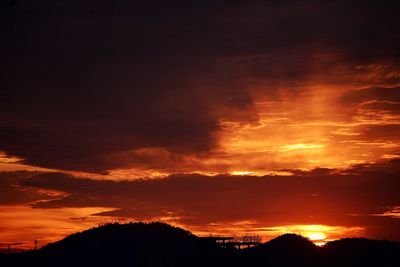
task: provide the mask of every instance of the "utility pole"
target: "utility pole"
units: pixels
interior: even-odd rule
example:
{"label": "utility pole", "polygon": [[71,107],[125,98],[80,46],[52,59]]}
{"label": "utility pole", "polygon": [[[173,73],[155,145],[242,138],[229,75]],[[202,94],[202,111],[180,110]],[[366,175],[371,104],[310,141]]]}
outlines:
{"label": "utility pole", "polygon": [[38,242],[36,238],[34,242],[35,250],[39,249],[38,248]]}

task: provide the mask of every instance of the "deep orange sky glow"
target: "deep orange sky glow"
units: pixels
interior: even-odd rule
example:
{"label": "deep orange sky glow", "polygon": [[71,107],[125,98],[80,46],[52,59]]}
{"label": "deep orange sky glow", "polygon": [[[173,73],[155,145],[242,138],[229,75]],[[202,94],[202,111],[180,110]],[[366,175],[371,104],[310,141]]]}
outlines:
{"label": "deep orange sky glow", "polygon": [[399,3],[389,2],[327,1],[323,3],[312,1],[205,1],[201,3],[113,4],[100,0],[94,10],[89,0],[72,3],[63,0],[1,6],[0,16],[4,17],[0,31],[6,40],[0,44],[1,66],[0,89],[0,250],[8,247],[30,249],[36,239],[41,246],[75,232],[109,222],[162,221],[182,227],[200,235],[228,235],[257,234],[267,240],[287,232],[300,233],[322,246],[325,242],[345,237],[361,237],[400,240],[400,65]]}

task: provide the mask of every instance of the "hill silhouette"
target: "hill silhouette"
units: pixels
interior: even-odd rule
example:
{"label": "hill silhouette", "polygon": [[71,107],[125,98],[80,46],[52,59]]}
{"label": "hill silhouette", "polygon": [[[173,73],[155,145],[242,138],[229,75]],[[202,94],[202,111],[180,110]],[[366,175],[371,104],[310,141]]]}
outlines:
{"label": "hill silhouette", "polygon": [[203,266],[209,261],[219,261],[218,257],[224,253],[218,253],[221,249],[215,244],[201,239],[187,231],[162,223],[139,223],[119,224],[115,223],[102,226],[71,235],[60,241],[47,245],[36,251],[30,251],[22,254],[10,255],[9,262],[20,265],[55,266],[113,266],[117,265],[126,266],[189,266]]}
{"label": "hill silhouette", "polygon": [[296,266],[397,266],[398,256],[400,252],[400,242],[380,241],[356,238],[344,239],[327,243],[324,247],[318,247],[306,238],[295,234],[286,234],[255,247],[239,250],[222,248],[211,240],[198,237],[185,230],[162,223],[139,223],[119,224],[115,223],[102,226],[71,235],[61,240],[45,246],[38,250],[4,255],[0,255],[0,266],[137,266],[141,267],[154,266]]}
{"label": "hill silhouette", "polygon": [[242,256],[240,257],[242,262],[252,263],[250,265],[273,266],[313,266],[317,263],[318,247],[306,238],[296,234],[284,234],[268,242],[246,250],[241,251]]}
{"label": "hill silhouette", "polygon": [[399,266],[400,247],[400,243],[384,240],[372,240],[361,238],[347,238],[327,243],[323,248],[322,253],[322,258],[326,260],[325,266]]}

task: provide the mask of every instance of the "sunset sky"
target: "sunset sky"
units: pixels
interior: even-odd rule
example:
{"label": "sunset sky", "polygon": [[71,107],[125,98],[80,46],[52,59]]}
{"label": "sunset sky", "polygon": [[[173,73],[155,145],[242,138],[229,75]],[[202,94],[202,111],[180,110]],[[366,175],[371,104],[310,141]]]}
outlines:
{"label": "sunset sky", "polygon": [[265,241],[285,232],[299,233],[321,243],[343,237],[358,236],[379,239],[400,240],[400,5],[398,1],[291,1],[287,0],[255,1],[165,1],[49,0],[39,1],[17,0],[16,6],[2,0],[0,9],[0,250],[10,245],[15,248],[32,248],[35,239],[42,245],[78,231],[109,222],[164,221],[201,235],[218,234],[260,234]]}

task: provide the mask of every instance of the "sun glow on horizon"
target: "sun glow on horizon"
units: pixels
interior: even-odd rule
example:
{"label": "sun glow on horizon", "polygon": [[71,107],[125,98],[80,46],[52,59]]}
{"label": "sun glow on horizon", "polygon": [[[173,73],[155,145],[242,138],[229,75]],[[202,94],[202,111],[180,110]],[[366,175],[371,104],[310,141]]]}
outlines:
{"label": "sun glow on horizon", "polygon": [[305,236],[306,237],[315,244],[319,246],[326,244],[327,235],[322,232],[308,232],[310,233],[306,233]]}
{"label": "sun glow on horizon", "polygon": [[310,225],[304,225],[300,224],[296,225],[288,225],[264,227],[260,226],[258,221],[241,221],[221,223],[215,223],[199,227],[181,226],[190,230],[194,233],[201,236],[217,235],[226,236],[257,235],[262,237],[262,242],[266,242],[279,236],[284,234],[291,233],[297,234],[305,237],[318,246],[322,246],[331,241],[343,238],[352,237],[358,237],[363,236],[365,229],[362,227],[356,227],[334,226],[318,224]]}
{"label": "sun glow on horizon", "polygon": [[303,236],[307,238],[311,241],[317,246],[321,246],[327,243],[327,242],[347,237],[351,237],[360,236],[364,232],[364,228],[360,227],[348,227],[340,226],[318,225],[289,225],[285,226],[281,226],[266,228],[265,230],[274,231],[279,234],[290,233],[295,233]]}

